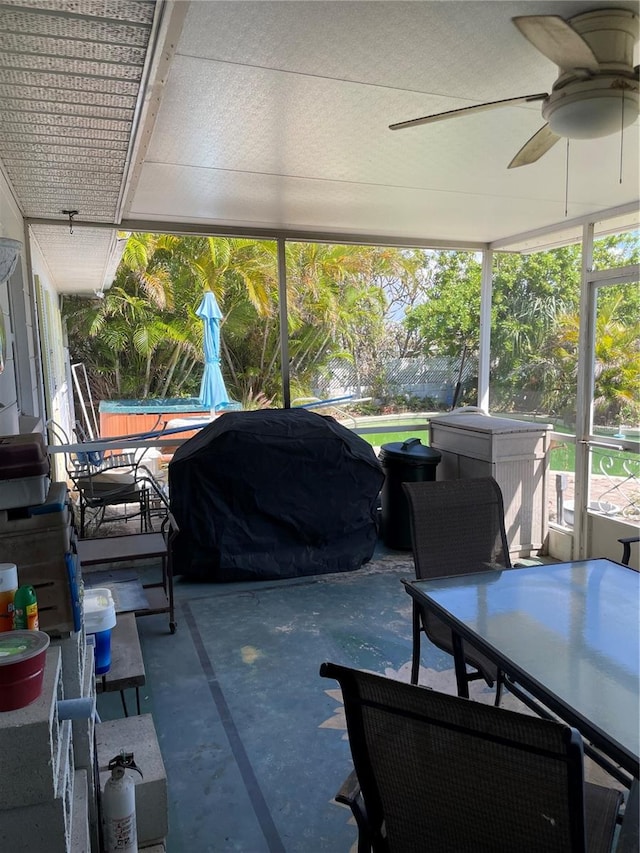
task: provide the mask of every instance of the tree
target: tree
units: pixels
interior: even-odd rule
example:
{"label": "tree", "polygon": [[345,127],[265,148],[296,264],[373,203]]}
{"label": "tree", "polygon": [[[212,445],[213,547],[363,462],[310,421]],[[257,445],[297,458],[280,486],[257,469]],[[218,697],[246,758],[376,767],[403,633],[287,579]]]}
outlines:
{"label": "tree", "polygon": [[[612,425],[626,419],[634,423],[640,421],[640,317],[637,288],[631,288],[631,294],[625,285],[600,288],[598,296],[598,310],[596,315],[594,381],[593,395],[594,403],[594,424],[599,425]],[[565,388],[574,386],[577,379],[578,347],[580,326],[580,316],[576,311],[560,316],[554,336],[548,345],[561,367]],[[573,409],[573,397],[563,397],[562,404],[568,409]],[[630,310],[630,302],[636,306]]]}
{"label": "tree", "polygon": [[494,268],[491,358],[492,405],[505,410],[512,408],[552,411],[558,408],[558,395],[562,390],[562,380],[558,372],[559,365],[549,354],[547,344],[562,314],[576,309],[579,302],[580,274],[580,246],[574,245],[547,252],[528,255],[498,254]]}
{"label": "tree", "polygon": [[423,302],[407,311],[404,322],[405,327],[420,340],[422,354],[429,355],[460,356],[465,346],[477,353],[479,341],[481,265],[476,255],[469,253],[440,251],[434,253],[430,259],[430,276],[425,280],[426,287],[423,293]]}
{"label": "tree", "polygon": [[[522,255],[501,253],[494,256],[491,339],[491,381],[492,409],[541,409],[550,414],[570,413],[574,407],[577,334],[579,326],[578,310],[580,287],[580,246],[573,245],[547,252]],[[479,258],[468,253],[438,252],[434,258],[434,271],[423,302],[407,313],[404,324],[422,338],[424,354],[459,355],[465,344],[472,353],[478,349],[481,271]],[[603,411],[608,407],[616,408],[631,395],[631,387],[620,357],[623,353],[615,351],[617,341],[633,353],[634,332],[628,320],[638,316],[640,307],[637,290],[627,288],[615,306],[615,333],[601,333],[596,396]],[[595,241],[593,262],[598,269],[638,262],[638,244],[633,235],[612,236]],[[604,310],[598,322],[608,324]],[[624,316],[628,319],[624,329],[619,324]],[[614,309],[604,296],[604,306]]]}
{"label": "tree", "polygon": [[[499,408],[513,405],[514,400],[533,395],[538,402],[547,396],[550,389],[547,368],[541,355],[544,351],[543,345],[560,312],[577,303],[579,283],[579,269],[576,246],[549,253],[533,255],[497,254],[494,261],[493,278],[491,341],[491,377],[493,405]],[[407,314],[406,323],[422,336],[424,353],[460,357],[465,347],[469,353],[476,354],[479,346],[481,263],[476,255],[467,253],[438,252],[431,286],[427,289],[425,302]]]}
{"label": "tree", "polygon": [[128,241],[114,284],[100,300],[87,301],[76,298],[65,303],[63,311],[66,321],[72,358],[85,362],[92,384],[92,391],[98,399],[118,396],[145,397],[158,388],[159,367],[170,347],[181,340],[179,325],[166,322],[173,305],[172,279],[166,263],[167,254],[176,246],[175,239],[165,235],[134,235]]}
{"label": "tree", "polygon": [[[202,324],[195,312],[205,290],[214,291],[222,312],[221,337],[223,372],[230,396],[246,403],[264,398],[281,404],[280,326],[277,242],[238,238],[137,234],[130,236],[113,287],[99,300],[66,299],[64,308],[73,360],[86,363],[95,398],[198,395],[202,368]],[[384,366],[390,359],[420,354],[460,358],[465,349],[471,358],[478,350],[481,268],[479,256],[474,253],[286,242],[288,347],[292,397],[309,396],[337,358],[354,365],[357,387],[384,387]],[[542,408],[549,413],[571,408],[567,379],[573,368],[572,319],[577,314],[580,272],[579,247],[572,246],[550,252],[527,255],[495,254],[492,314],[492,408]],[[599,268],[637,261],[639,247],[633,239],[606,238],[596,243],[593,259]],[[603,400],[628,398],[628,380],[620,374],[602,383]],[[640,307],[626,292],[617,310],[616,319]]]}
{"label": "tree", "polygon": [[[281,398],[279,304],[276,243],[232,238],[181,238],[168,235],[133,235],[129,240],[113,286],[99,303],[73,300],[65,305],[71,351],[75,360],[84,360],[91,374],[101,377],[96,397],[197,394],[202,363],[202,323],[194,313],[206,288],[214,292],[222,310],[221,337],[223,372],[232,396],[244,401],[261,394],[275,401]],[[358,345],[358,330],[367,323],[371,337],[381,315],[383,300],[379,289],[360,285],[371,264],[371,248],[287,243],[289,345],[292,373],[298,386],[306,391],[328,358],[346,352],[355,357]]]}

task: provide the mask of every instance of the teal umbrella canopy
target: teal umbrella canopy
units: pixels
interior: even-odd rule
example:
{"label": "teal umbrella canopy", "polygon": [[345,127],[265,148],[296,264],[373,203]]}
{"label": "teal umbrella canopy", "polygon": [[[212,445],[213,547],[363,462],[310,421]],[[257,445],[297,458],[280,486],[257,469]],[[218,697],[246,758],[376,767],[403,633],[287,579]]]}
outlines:
{"label": "teal umbrella canopy", "polygon": [[212,291],[207,291],[195,313],[202,319],[204,330],[203,342],[204,356],[204,370],[202,378],[199,399],[202,406],[210,409],[212,413],[230,402],[229,400],[220,368],[220,322],[222,315],[215,296]]}

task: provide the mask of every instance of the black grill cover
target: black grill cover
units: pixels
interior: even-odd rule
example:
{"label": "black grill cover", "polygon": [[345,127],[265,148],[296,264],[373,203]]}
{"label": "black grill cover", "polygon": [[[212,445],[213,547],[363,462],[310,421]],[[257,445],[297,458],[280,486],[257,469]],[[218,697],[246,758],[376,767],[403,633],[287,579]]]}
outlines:
{"label": "black grill cover", "polygon": [[174,573],[204,581],[231,581],[272,579],[355,570],[372,557],[377,537],[375,506],[385,476],[371,446],[334,419],[301,409],[227,412],[178,448],[169,466],[170,507],[180,529],[172,551]]}

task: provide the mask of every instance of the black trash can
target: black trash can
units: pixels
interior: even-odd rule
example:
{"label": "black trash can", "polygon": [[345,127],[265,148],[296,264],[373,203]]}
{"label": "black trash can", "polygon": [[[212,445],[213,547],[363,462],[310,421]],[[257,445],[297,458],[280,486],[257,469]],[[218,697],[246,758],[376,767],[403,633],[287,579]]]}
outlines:
{"label": "black trash can", "polygon": [[399,550],[411,550],[412,546],[410,521],[407,498],[402,488],[402,482],[434,481],[436,477],[436,468],[441,459],[441,452],[422,444],[419,438],[412,438],[402,442],[396,442],[382,445],[379,457],[385,476],[381,494],[382,504],[382,535],[385,546]]}

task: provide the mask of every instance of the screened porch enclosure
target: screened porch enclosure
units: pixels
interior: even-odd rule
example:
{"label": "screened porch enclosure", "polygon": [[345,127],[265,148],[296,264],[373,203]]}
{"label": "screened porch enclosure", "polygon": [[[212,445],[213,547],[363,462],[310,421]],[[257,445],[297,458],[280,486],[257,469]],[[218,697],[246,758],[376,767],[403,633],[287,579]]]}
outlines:
{"label": "screened porch enclosure", "polygon": [[[43,433],[52,418],[69,432],[82,408],[76,400],[65,308],[77,297],[78,314],[120,296],[123,322],[104,352],[132,351],[150,338],[131,329],[132,300],[118,288],[122,260],[141,288],[159,283],[146,275],[143,235],[154,235],[167,251],[174,239],[220,238],[219,252],[192,266],[190,279],[222,296],[221,269],[244,298],[226,305],[222,344],[238,347],[221,365],[239,403],[289,409],[308,397],[354,396],[365,407],[391,386],[423,402],[396,431],[380,433],[368,414],[337,405],[333,413],[362,436],[428,438],[429,422],[455,403],[551,425],[547,486],[548,530],[539,575],[552,563],[604,556],[637,581],[637,545],[631,550],[631,569],[622,569],[620,538],[637,535],[639,436],[634,402],[619,398],[637,351],[637,316],[639,226],[638,13],[636,0],[541,0],[383,2],[246,0],[4,0],[0,13],[0,235],[20,243],[16,270],[0,287],[0,435]],[[400,581],[415,576],[410,551],[394,552],[378,539],[371,559],[355,571],[255,583],[175,583],[175,633],[162,609],[125,620],[139,630],[139,709],[152,716],[167,776],[169,853],[235,849],[253,853],[354,851],[358,835],[348,812],[332,800],[352,765],[340,690],[318,676],[321,662],[329,659],[407,682],[412,662],[412,604]],[[390,270],[372,262],[391,248],[414,260],[419,252],[464,255],[464,271],[448,267],[457,309],[402,327],[405,317],[420,306],[402,294],[390,313],[397,326],[416,335],[407,349],[348,347],[356,337],[379,344],[372,321],[377,296],[372,285],[414,273],[429,287],[441,286],[429,266]],[[616,653],[629,654],[637,622],[622,631],[617,617],[627,601],[592,597],[590,607],[567,608],[560,632],[547,604],[562,601],[566,586],[543,581],[541,644],[574,636],[583,625],[614,652],[596,661],[590,692],[618,720],[629,721],[602,685],[627,671],[616,665]],[[611,73],[622,114],[610,135],[554,139],[545,129],[547,106],[560,93],[601,84]],[[546,55],[521,30],[514,18],[547,16],[579,45],[592,71],[564,67],[571,59]],[[419,682],[452,695],[460,682],[451,655],[425,643]],[[513,288],[513,267],[535,269],[538,254],[558,247],[578,268],[558,262],[539,291]],[[335,343],[353,372],[333,366],[316,376],[312,367],[327,338],[326,318],[339,318],[345,335]],[[332,299],[320,299],[313,273],[334,286],[354,247],[368,247],[370,263],[350,266],[359,287],[333,287]],[[50,448],[56,474],[64,480],[64,453],[103,449],[99,441]],[[106,722],[122,717],[121,699],[115,689],[98,696],[98,711]],[[119,440],[118,448],[168,451],[176,445],[174,438]],[[156,529],[168,506],[162,482],[157,503],[144,502],[163,556],[166,544]],[[140,518],[99,528],[106,550],[123,531],[141,535]],[[508,167],[541,129],[548,147],[538,159]],[[181,302],[184,336],[194,329],[201,292]],[[617,28],[599,27],[584,41],[579,32],[585,14],[625,23]],[[452,111],[457,117],[392,131],[391,124]],[[153,557],[133,583],[156,580],[167,564]],[[429,351],[430,331],[441,319],[449,322],[440,350]],[[491,705],[495,693],[478,680],[471,685],[472,698]],[[587,762],[587,779],[610,785],[612,779]],[[237,368],[243,343],[260,353]],[[568,656],[544,656],[564,676]],[[602,244],[618,235],[625,247],[603,253]],[[34,781],[51,769],[45,751]],[[504,707],[523,710],[507,690]],[[94,686],[90,652],[86,683]],[[247,247],[262,242],[260,259]]]}
{"label": "screened porch enclosure", "polygon": [[[73,423],[73,380],[66,357],[59,302],[74,294],[97,301],[109,291],[130,234],[217,236],[239,245],[248,238],[269,244],[270,268],[259,270],[270,289],[253,295],[257,305],[268,295],[270,329],[253,324],[264,336],[264,360],[254,359],[249,377],[235,377],[244,391],[286,407],[310,393],[306,358],[317,342],[304,274],[321,256],[302,257],[297,276],[290,263],[297,246],[321,246],[330,270],[332,246],[464,252],[479,264],[478,345],[459,370],[465,341],[459,339],[435,370],[391,363],[384,381],[399,382],[446,408],[459,380],[464,387],[463,400],[495,413],[516,404],[549,415],[549,402],[531,378],[550,379],[542,360],[504,377],[495,372],[512,340],[494,316],[504,299],[506,256],[577,243],[583,248],[576,337],[579,362],[573,361],[562,406],[573,413],[560,438],[576,480],[563,491],[563,512],[554,509],[559,528],[573,515],[573,527],[557,541],[577,555],[590,551],[589,537],[611,522],[611,506],[627,510],[630,498],[603,489],[602,477],[626,478],[633,492],[637,438],[626,423],[599,422],[603,370],[606,335],[601,333],[617,287],[635,287],[639,270],[621,254],[612,271],[600,265],[596,243],[610,233],[627,234],[638,241],[638,126],[632,94],[621,127],[608,135],[553,144],[538,160],[508,169],[514,155],[542,125],[541,101],[518,97],[527,92],[552,93],[558,66],[524,36],[515,18],[546,13],[536,2],[396,3],[158,2],[139,0],[119,7],[116,17],[90,3],[59,10],[54,4],[14,0],[0,12],[0,32],[7,64],[0,76],[9,117],[0,139],[0,231],[24,245],[16,272],[0,293],[8,340],[6,367],[0,378],[0,429],[6,433],[42,429],[51,417],[68,429]],[[560,0],[552,5],[565,33],[601,15],[619,36],[611,45],[596,26],[585,38],[598,62],[628,68],[632,87],[637,48],[637,8],[626,0]],[[341,314],[357,329],[367,329],[366,305],[353,306],[346,294],[326,311]],[[355,371],[348,383],[358,397],[372,396],[365,381],[367,364],[350,352]],[[398,121],[462,109],[454,119],[390,131]],[[535,313],[539,306],[525,298],[505,311]],[[299,319],[308,334],[291,335],[287,326],[297,310]],[[596,458],[596,441],[606,453],[623,454],[623,462]],[[468,110],[498,100],[499,109]],[[370,283],[366,269],[360,269],[362,287]],[[264,387],[251,386],[256,370]],[[595,500],[606,512],[588,509]],[[534,350],[542,353],[544,333]],[[120,61],[110,61],[115,45]],[[562,269],[555,282],[562,291]]]}
{"label": "screened porch enclosure", "polygon": [[[255,328],[240,337],[233,321],[237,292],[219,297],[229,322],[225,327],[226,364],[237,365],[226,377],[229,388],[249,409],[260,395],[265,406],[302,405],[333,416],[377,446],[416,435],[428,442],[428,420],[457,406],[477,406],[493,415],[551,425],[546,511],[550,527],[543,554],[561,558],[601,554],[619,557],[618,538],[632,535],[638,522],[638,414],[633,392],[638,359],[639,335],[635,309],[638,268],[633,262],[638,252],[637,232],[626,227],[618,233],[619,218],[604,223],[585,227],[584,242],[522,256],[498,252],[477,253],[295,243],[295,252],[283,241],[286,264],[279,270],[267,250],[273,318],[284,304],[288,312],[282,325],[255,315]],[[346,250],[363,266],[352,281],[329,281],[329,288],[305,288],[300,269],[314,256],[320,282],[324,274],[321,259],[329,270]],[[262,363],[245,362],[252,381],[248,388],[236,369],[251,337],[269,342]],[[102,437],[150,430],[149,414],[140,430],[141,415],[130,415],[107,427],[105,414]],[[341,323],[321,328],[328,297],[337,305],[348,300],[351,311]],[[582,258],[591,250],[598,270],[584,277]],[[443,321],[437,311],[452,313],[449,322],[436,338],[427,331]],[[457,289],[465,295],[464,313],[456,313]],[[534,292],[536,274],[542,265],[545,277]],[[331,356],[330,340],[343,353],[341,358]],[[376,291],[385,308],[374,312]],[[159,427],[178,423],[165,414]],[[456,276],[447,286],[442,284],[452,268]],[[428,296],[434,288],[443,310]],[[395,265],[380,267],[393,252]],[[381,286],[375,282],[382,270],[386,276]],[[405,422],[393,426],[394,413]],[[382,428],[374,426],[383,412]],[[483,327],[481,316],[492,318]],[[420,314],[431,307],[432,316]]]}

